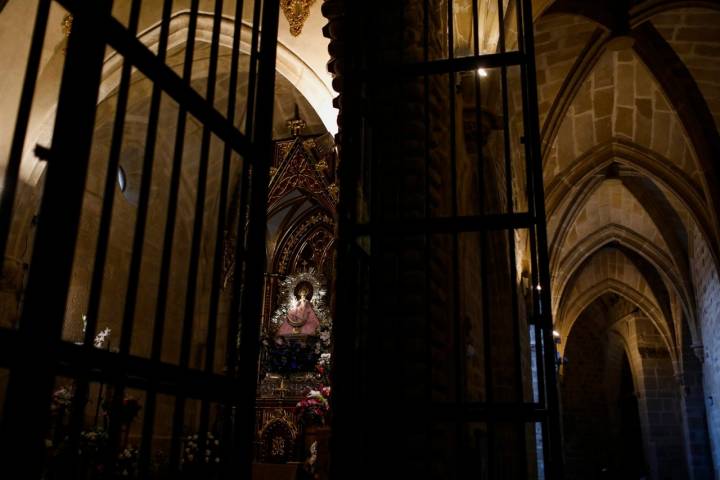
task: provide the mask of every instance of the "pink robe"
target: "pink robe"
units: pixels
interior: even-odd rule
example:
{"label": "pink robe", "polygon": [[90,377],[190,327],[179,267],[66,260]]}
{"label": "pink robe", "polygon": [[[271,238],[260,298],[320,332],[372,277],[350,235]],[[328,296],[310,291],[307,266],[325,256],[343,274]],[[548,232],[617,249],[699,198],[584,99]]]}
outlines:
{"label": "pink robe", "polygon": [[[287,316],[276,332],[278,336],[285,335],[299,334],[304,335],[314,335],[318,329],[320,324],[310,302],[305,299],[301,299],[295,307],[288,311]],[[299,328],[299,333],[296,333],[288,321],[288,317],[294,324],[304,323]]]}

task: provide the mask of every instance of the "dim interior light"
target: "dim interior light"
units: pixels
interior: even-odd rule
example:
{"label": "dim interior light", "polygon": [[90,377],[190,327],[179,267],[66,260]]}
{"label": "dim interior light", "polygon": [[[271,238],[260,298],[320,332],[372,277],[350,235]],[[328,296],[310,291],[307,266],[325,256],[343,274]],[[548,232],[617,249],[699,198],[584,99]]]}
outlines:
{"label": "dim interior light", "polygon": [[479,68],[477,71],[479,76],[482,78],[484,78],[488,76],[488,75],[487,71],[483,68]]}

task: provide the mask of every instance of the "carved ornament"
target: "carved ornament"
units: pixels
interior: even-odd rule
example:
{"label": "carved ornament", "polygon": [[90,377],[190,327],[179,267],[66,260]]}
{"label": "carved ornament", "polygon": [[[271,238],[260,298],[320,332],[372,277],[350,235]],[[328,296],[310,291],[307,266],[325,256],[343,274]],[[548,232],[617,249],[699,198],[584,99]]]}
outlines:
{"label": "carved ornament", "polygon": [[315,2],[315,0],[281,0],[281,8],[290,26],[290,33],[294,36],[299,36],[310,13],[310,8]]}

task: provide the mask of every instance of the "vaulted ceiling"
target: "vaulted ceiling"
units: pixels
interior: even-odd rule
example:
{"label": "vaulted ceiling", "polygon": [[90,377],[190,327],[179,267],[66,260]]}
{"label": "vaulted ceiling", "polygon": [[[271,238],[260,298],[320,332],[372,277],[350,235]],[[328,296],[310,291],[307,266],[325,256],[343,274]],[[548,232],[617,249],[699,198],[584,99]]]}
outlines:
{"label": "vaulted ceiling", "polygon": [[[576,320],[600,297],[611,293],[634,305],[652,320],[674,358],[684,346],[701,344],[697,307],[698,278],[704,269],[716,268],[718,260],[718,229],[720,133],[720,1],[600,1],[560,0],[545,3],[535,19],[538,88],[553,293],[553,310],[558,331],[566,338]],[[683,322],[687,323],[690,338],[682,338]]]}

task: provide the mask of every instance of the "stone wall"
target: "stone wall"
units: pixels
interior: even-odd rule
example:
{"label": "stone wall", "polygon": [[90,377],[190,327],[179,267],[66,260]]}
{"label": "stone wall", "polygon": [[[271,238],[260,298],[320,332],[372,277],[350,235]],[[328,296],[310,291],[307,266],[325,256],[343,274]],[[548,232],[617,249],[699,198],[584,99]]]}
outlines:
{"label": "stone wall", "polygon": [[716,470],[720,465],[720,405],[718,401],[720,397],[720,334],[720,282],[714,261],[704,241],[696,230],[692,232],[691,249],[691,270],[696,293],[698,314],[702,339],[703,371],[705,398],[705,405],[714,462]]}

